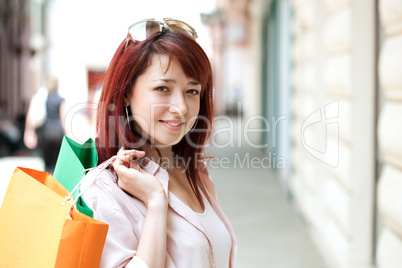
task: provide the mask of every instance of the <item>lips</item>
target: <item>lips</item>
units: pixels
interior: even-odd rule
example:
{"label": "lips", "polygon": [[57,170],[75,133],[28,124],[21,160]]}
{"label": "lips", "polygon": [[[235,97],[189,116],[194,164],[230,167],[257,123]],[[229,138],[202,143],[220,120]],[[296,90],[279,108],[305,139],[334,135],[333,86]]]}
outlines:
{"label": "lips", "polygon": [[179,121],[181,120],[159,120],[162,124],[168,128],[168,129],[176,131],[181,129],[181,127],[186,123]]}
{"label": "lips", "polygon": [[180,122],[176,122],[166,121],[160,120],[163,122],[173,126],[178,126],[183,124],[185,123]]}

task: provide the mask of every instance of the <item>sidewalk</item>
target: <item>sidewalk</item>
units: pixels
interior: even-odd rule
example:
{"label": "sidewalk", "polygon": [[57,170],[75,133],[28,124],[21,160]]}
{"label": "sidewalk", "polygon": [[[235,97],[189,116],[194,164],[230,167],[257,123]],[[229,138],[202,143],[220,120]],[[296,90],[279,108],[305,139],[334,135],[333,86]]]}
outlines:
{"label": "sidewalk", "polygon": [[267,156],[262,154],[261,150],[247,147],[245,142],[241,142],[241,147],[228,147],[221,149],[211,148],[207,151],[209,156],[214,156],[231,164],[222,164],[219,168],[216,162],[212,162],[209,166],[210,175],[215,184],[219,199],[222,207],[231,222],[238,240],[237,268],[327,268],[314,244],[305,226],[295,210],[289,202],[280,182],[273,174],[269,168],[253,168],[247,165],[247,161],[262,159]]}

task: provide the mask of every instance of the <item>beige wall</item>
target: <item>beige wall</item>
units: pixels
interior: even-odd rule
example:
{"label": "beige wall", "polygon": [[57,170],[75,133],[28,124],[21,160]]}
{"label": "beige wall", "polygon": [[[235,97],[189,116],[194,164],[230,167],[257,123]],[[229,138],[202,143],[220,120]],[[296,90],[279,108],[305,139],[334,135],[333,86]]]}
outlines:
{"label": "beige wall", "polygon": [[400,267],[402,263],[402,183],[402,122],[401,118],[402,112],[402,74],[401,70],[402,54],[402,2],[394,0],[380,0],[379,5],[381,26],[384,28],[386,35],[385,40],[380,49],[380,53],[378,71],[381,90],[386,99],[380,114],[378,129],[378,136],[381,153],[383,157],[383,168],[379,179],[378,196],[379,211],[385,226],[381,232],[377,247],[377,268],[387,268]]}
{"label": "beige wall", "polygon": [[292,106],[295,120],[293,126],[295,172],[292,178],[292,185],[298,205],[309,224],[313,235],[329,264],[334,267],[372,267],[374,201],[375,173],[375,47],[375,22],[374,1],[360,0],[307,0],[294,2],[295,17],[293,26],[295,39],[293,50],[294,69],[292,82],[295,92]]}

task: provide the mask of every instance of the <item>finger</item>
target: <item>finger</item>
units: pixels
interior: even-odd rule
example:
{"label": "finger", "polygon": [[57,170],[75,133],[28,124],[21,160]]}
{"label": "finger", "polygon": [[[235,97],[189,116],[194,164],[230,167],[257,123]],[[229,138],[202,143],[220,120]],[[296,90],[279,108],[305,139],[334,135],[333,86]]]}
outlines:
{"label": "finger", "polygon": [[141,172],[141,168],[139,164],[137,162],[133,161],[131,162],[130,163],[130,168],[132,168],[140,172]]}
{"label": "finger", "polygon": [[117,155],[120,156],[124,156],[137,157],[141,157],[145,156],[145,152],[143,151],[138,150],[134,149],[127,150],[121,149],[120,149]]}
{"label": "finger", "polygon": [[124,148],[122,146],[121,149],[117,152],[116,156],[117,156],[113,163],[113,166],[115,170],[119,169],[119,166],[125,166],[125,162],[129,161],[130,160],[125,152]]}
{"label": "finger", "polygon": [[138,157],[140,158],[141,157],[145,156],[145,152],[144,151],[132,150],[120,150],[117,155],[117,159],[119,160],[119,164],[121,164],[121,162],[127,162],[132,160],[133,158]]}
{"label": "finger", "polygon": [[138,169],[130,168],[130,162],[123,162],[119,164],[120,163],[114,162],[113,165],[114,170],[115,170],[119,177],[123,178],[123,179],[127,177],[128,178],[137,175]]}
{"label": "finger", "polygon": [[125,153],[131,155],[135,157],[143,157],[145,156],[145,152],[140,150],[132,149],[130,150],[125,150]]}
{"label": "finger", "polygon": [[139,164],[132,160],[136,157],[140,158],[145,156],[145,152],[143,151],[133,149],[127,150],[125,150],[122,146],[121,149],[118,151],[116,160],[113,163],[113,167],[117,173],[124,174],[126,174],[131,167],[131,172],[134,168],[135,171],[142,173],[144,172],[141,168]]}
{"label": "finger", "polygon": [[131,153],[127,153],[123,151],[118,154],[116,159],[113,163],[113,167],[118,170],[121,171],[122,171],[121,167],[124,167],[124,169],[133,168],[134,168],[139,171],[140,170],[140,166],[132,159],[137,155]]}

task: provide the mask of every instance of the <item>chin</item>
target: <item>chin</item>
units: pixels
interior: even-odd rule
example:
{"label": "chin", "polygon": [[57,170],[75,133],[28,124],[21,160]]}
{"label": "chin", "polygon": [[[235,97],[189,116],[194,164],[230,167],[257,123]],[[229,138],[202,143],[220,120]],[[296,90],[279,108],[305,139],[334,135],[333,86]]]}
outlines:
{"label": "chin", "polygon": [[156,140],[155,138],[155,145],[163,147],[164,146],[173,146],[178,144],[183,138],[184,137],[179,137],[175,138],[169,139],[164,138],[166,139],[162,139]]}

